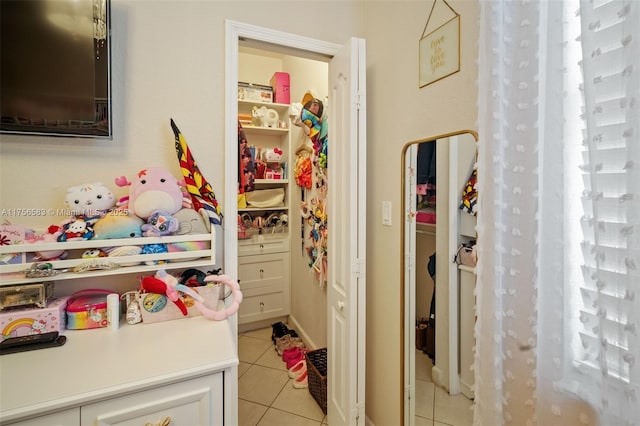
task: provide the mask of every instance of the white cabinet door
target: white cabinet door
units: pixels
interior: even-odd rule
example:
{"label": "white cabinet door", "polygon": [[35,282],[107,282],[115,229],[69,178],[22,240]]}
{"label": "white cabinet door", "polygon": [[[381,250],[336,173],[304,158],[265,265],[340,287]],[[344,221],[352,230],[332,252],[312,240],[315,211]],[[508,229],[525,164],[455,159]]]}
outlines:
{"label": "white cabinet door", "polygon": [[[176,426],[183,425],[222,425],[224,420],[223,415],[223,372],[202,377],[124,396],[81,407],[81,426],[139,426],[148,424]],[[163,354],[154,354],[160,358]],[[180,362],[176,360],[167,362]]]}
{"label": "white cabinet door", "polygon": [[330,62],[329,69],[330,106],[329,111],[329,140],[330,152],[328,170],[330,186],[329,191],[328,281],[327,285],[329,338],[328,343],[328,423],[342,425],[364,425],[365,343],[366,203],[366,124],[365,43],[363,39],[352,38],[338,52]]}
{"label": "white cabinet door", "polygon": [[78,425],[80,421],[80,408],[75,408],[35,418],[14,423],[10,423],[10,426],[67,426]]}

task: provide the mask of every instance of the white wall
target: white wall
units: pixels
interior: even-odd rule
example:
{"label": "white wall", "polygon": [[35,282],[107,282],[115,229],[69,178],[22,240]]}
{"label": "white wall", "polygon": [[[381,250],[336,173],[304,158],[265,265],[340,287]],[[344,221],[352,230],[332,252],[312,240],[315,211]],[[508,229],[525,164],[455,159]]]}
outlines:
{"label": "white wall", "polygon": [[[190,146],[203,173],[214,187],[218,199],[223,200],[224,152],[224,32],[225,18],[269,27],[334,42],[342,42],[352,35],[360,35],[360,4],[351,2],[330,2],[314,10],[311,21],[299,2],[226,2],[211,0],[160,0],[156,1],[112,0],[112,37],[114,136],[112,141],[56,137],[0,136],[0,200],[3,208],[21,208],[62,207],[67,187],[87,182],[100,181],[110,186],[118,196],[127,192],[115,186],[112,179],[120,175],[130,176],[143,167],[154,165],[165,166],[180,177],[169,120],[174,118]],[[44,226],[62,221],[64,217],[42,217],[34,218],[2,217],[13,222]],[[311,25],[312,21],[329,23],[321,26]]]}
{"label": "white wall", "polygon": [[[368,186],[367,281],[367,384],[366,405],[367,415],[377,425],[398,425],[401,413],[402,395],[401,347],[402,343],[400,307],[401,299],[400,277],[403,261],[400,256],[402,240],[400,222],[403,218],[401,206],[402,173],[401,166],[402,147],[407,143],[463,129],[475,129],[476,120],[477,36],[478,3],[474,1],[455,0],[448,2],[461,16],[461,68],[459,72],[422,89],[418,88],[418,44],[432,5],[432,1],[381,1],[367,2],[365,10],[367,53]],[[383,201],[392,201],[392,227],[381,226],[381,205]],[[437,344],[443,346],[439,338]]]}

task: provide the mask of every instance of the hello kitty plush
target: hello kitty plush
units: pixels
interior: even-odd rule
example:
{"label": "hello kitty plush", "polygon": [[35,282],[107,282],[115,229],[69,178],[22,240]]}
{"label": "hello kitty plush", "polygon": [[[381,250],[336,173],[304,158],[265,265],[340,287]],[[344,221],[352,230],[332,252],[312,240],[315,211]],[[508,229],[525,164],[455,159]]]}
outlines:
{"label": "hello kitty plush", "polygon": [[58,241],[60,242],[76,240],[84,240],[92,238],[94,234],[92,228],[89,223],[82,218],[78,218],[63,225],[64,230],[62,234],[58,237]]}
{"label": "hello kitty plush", "polygon": [[65,200],[65,204],[73,217],[82,217],[91,224],[95,222],[115,206],[116,200],[114,194],[105,186],[101,183],[96,183],[84,184],[68,188]]}

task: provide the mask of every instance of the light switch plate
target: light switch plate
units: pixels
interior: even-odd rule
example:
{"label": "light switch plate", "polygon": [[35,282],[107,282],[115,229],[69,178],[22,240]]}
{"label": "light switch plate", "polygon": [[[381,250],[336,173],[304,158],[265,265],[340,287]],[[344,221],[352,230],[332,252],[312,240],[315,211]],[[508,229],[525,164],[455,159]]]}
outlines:
{"label": "light switch plate", "polygon": [[391,213],[392,207],[392,203],[389,201],[383,201],[382,204],[382,224],[386,226],[392,226]]}

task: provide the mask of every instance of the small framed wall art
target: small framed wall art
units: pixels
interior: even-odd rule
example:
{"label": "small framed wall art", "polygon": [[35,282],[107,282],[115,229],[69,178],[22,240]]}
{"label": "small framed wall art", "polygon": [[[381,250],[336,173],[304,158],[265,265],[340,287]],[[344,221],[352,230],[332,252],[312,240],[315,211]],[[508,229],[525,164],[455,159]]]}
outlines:
{"label": "small framed wall art", "polygon": [[419,41],[419,87],[421,88],[457,72],[460,70],[460,16],[445,0],[441,0],[454,14],[453,18],[448,20],[429,33],[426,33],[428,27],[436,4],[440,0],[435,0],[432,7],[421,37]]}

